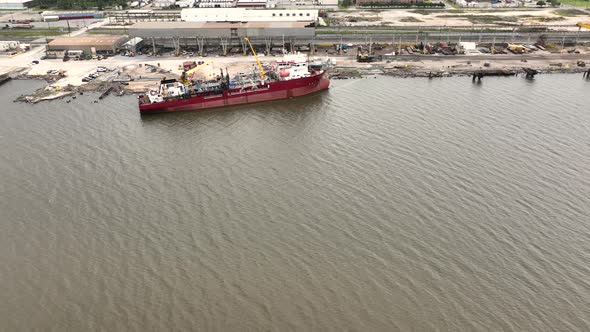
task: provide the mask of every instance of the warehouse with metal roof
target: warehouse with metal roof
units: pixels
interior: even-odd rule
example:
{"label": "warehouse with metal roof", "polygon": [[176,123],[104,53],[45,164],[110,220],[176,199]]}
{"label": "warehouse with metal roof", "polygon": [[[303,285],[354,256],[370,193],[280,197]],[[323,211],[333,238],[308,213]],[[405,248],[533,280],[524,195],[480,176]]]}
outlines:
{"label": "warehouse with metal roof", "polygon": [[129,39],[125,36],[107,35],[95,35],[97,36],[63,37],[58,37],[49,42],[47,46],[47,51],[54,51],[59,52],[61,51],[80,50],[87,54],[91,54],[93,50],[99,54],[112,54],[116,53],[123,43],[124,43]]}
{"label": "warehouse with metal roof", "polygon": [[246,48],[244,37],[248,37],[254,45],[265,45],[267,52],[271,49],[274,43],[293,45],[298,42],[306,44],[315,37],[315,27],[305,22],[137,22],[128,28],[129,36],[133,38],[138,37],[144,39],[146,45],[152,46],[154,53],[157,48],[171,48],[177,50],[196,47],[199,52],[203,52],[204,47],[221,47],[224,54],[234,47]]}
{"label": "warehouse with metal roof", "polygon": [[281,36],[299,38],[310,38],[314,36],[315,32],[314,27],[310,27],[304,22],[196,22],[137,22],[128,28],[130,38],[139,37],[144,39],[159,38],[238,38],[249,37],[254,38],[277,37]]}
{"label": "warehouse with metal roof", "polygon": [[0,0],[0,9],[23,9],[27,7],[32,1],[33,0]]}

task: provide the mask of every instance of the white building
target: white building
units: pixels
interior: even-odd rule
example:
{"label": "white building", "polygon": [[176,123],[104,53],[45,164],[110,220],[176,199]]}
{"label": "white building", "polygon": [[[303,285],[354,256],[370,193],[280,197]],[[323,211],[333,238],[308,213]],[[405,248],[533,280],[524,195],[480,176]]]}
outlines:
{"label": "white building", "polygon": [[273,22],[277,21],[286,22],[317,22],[319,11],[314,9],[307,10],[297,9],[292,10],[284,9],[261,10],[241,8],[192,8],[181,10],[181,20],[189,22]]}
{"label": "white building", "polygon": [[200,8],[230,8],[235,7],[235,5],[234,0],[201,0],[198,4],[199,9]]}
{"label": "white building", "polygon": [[33,1],[31,0],[0,0],[0,9],[22,9],[26,8],[25,4]]}
{"label": "white building", "polygon": [[304,8],[315,8],[338,7],[338,0],[268,0],[273,2],[273,6],[267,6],[270,8],[293,8],[297,7]]}
{"label": "white building", "polygon": [[177,1],[176,4],[179,8],[191,8],[195,5],[196,1],[194,0],[179,0],[181,1]]}
{"label": "white building", "polygon": [[457,45],[460,53],[469,54],[473,55],[474,54],[480,54],[479,50],[477,49],[476,44],[475,42],[459,42]]}
{"label": "white building", "polygon": [[270,8],[268,5],[266,0],[237,0],[236,5],[236,7],[243,8],[264,8],[268,6]]}
{"label": "white building", "polygon": [[176,4],[176,0],[154,0],[152,4],[153,7],[161,8],[165,8],[173,6]]}

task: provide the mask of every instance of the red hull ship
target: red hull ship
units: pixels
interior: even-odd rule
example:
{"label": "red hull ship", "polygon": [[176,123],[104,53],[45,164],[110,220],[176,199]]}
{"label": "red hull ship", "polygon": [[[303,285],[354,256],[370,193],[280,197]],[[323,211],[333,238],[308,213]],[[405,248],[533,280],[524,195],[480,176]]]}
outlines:
{"label": "red hull ship", "polygon": [[263,80],[251,84],[231,87],[229,80],[223,81],[214,88],[196,91],[175,80],[162,81],[160,85],[167,86],[176,91],[169,93],[168,97],[161,91],[151,91],[152,98],[148,95],[139,96],[139,109],[142,114],[196,110],[277,100],[307,95],[329,88],[330,80],[324,76],[324,71],[310,71],[307,76],[282,80]]}

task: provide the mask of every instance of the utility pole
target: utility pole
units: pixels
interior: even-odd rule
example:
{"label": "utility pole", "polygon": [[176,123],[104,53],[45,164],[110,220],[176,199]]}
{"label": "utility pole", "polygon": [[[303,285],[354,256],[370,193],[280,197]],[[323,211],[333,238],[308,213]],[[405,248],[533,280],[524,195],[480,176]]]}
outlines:
{"label": "utility pole", "polygon": [[493,39],[492,46],[491,54],[494,54],[495,50],[496,37],[494,35]]}
{"label": "utility pole", "polygon": [[48,38],[47,34],[50,30],[50,23],[51,22],[47,21],[48,30],[45,34],[46,42],[47,45],[48,43]]}

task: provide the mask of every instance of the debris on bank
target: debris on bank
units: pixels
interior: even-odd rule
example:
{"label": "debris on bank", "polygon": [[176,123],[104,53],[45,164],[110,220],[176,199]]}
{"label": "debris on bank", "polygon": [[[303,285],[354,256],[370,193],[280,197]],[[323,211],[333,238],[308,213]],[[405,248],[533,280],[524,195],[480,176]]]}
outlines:
{"label": "debris on bank", "polygon": [[17,98],[14,102],[39,103],[37,102],[59,99],[76,94],[77,92],[77,87],[69,85],[64,87],[59,88],[51,87],[50,86],[41,88],[37,90],[33,93],[29,95],[22,95]]}
{"label": "debris on bank", "polygon": [[363,75],[357,68],[347,67],[334,67],[329,73],[330,79],[350,79],[359,78],[363,77]]}

